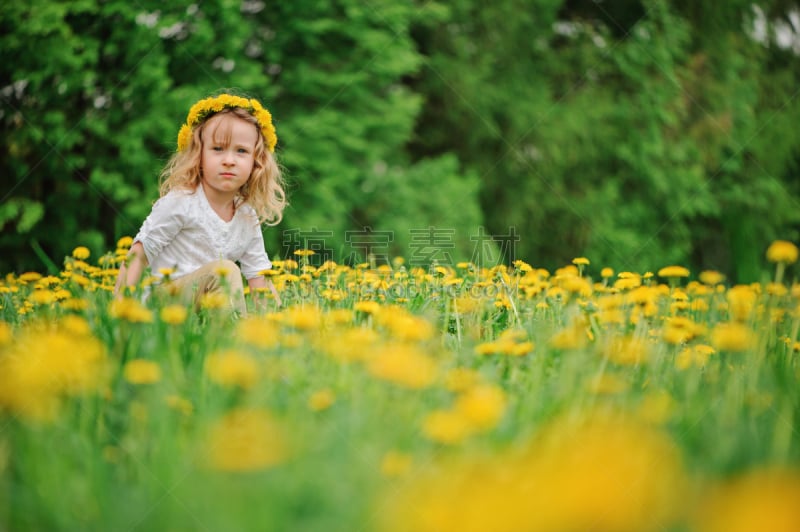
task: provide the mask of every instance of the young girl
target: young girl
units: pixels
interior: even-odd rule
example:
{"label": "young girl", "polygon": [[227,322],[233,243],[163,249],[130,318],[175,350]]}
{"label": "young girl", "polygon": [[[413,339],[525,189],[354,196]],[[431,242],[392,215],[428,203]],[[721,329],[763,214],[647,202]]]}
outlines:
{"label": "young girl", "polygon": [[124,287],[137,285],[145,268],[149,265],[153,275],[162,280],[167,272],[171,289],[197,304],[202,294],[223,289],[230,297],[230,308],[242,315],[246,314],[242,277],[246,278],[252,293],[267,286],[277,298],[275,288],[258,273],[272,267],[265,249],[260,224],[275,225],[280,222],[286,202],[282,179],[274,154],[277,138],[270,114],[257,100],[223,94],[201,100],[192,106],[178,136],[178,149],[161,173],[160,197],[135,237],[126,262],[120,269],[115,291],[120,296]]}

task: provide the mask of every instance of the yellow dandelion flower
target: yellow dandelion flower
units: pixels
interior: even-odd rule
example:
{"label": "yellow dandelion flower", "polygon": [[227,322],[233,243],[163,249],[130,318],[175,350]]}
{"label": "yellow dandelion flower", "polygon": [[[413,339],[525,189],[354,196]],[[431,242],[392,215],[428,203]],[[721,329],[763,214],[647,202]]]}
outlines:
{"label": "yellow dandelion flower", "polygon": [[204,454],[207,466],[214,470],[229,472],[249,472],[273,467],[283,462],[288,456],[288,447],[284,430],[267,411],[254,409],[238,409],[229,412],[211,426],[204,447]]}
{"label": "yellow dandelion flower", "polygon": [[435,332],[434,326],[424,318],[414,315],[402,308],[394,307],[384,307],[376,317],[376,321],[383,327],[395,338],[399,340],[410,341],[423,341],[432,338]]}
{"label": "yellow dandelion flower", "polygon": [[448,410],[437,410],[427,415],[423,422],[423,433],[429,439],[435,442],[450,445],[458,444],[470,435],[470,426],[468,421],[460,412]]}
{"label": "yellow dandelion flower", "polygon": [[116,247],[119,249],[125,249],[130,248],[133,242],[133,238],[129,236],[124,236],[117,240]]}
{"label": "yellow dandelion flower", "polygon": [[[521,260],[516,260],[512,263],[518,271],[523,272],[529,272],[533,271],[532,266],[526,262]],[[470,263],[461,262],[456,265],[460,269],[468,269],[473,265]]]}
{"label": "yellow dandelion flower", "polygon": [[43,277],[40,273],[36,272],[25,272],[18,277],[18,281],[24,284],[39,281]]}
{"label": "yellow dandelion flower", "polygon": [[765,293],[772,296],[782,297],[788,294],[788,289],[783,283],[771,282],[765,286]]}
{"label": "yellow dandelion flower", "polygon": [[522,356],[526,355],[530,353],[534,350],[534,343],[530,341],[524,341],[514,345],[508,350],[507,354],[511,356]]}
{"label": "yellow dandelion flower", "polygon": [[619,278],[615,281],[613,286],[618,290],[630,290],[638,287],[642,284],[640,276],[636,275],[626,276],[622,276],[622,273],[620,273]]}
{"label": "yellow dandelion flower", "polygon": [[[526,530],[560,531],[587,530],[642,531],[661,527],[672,528],[683,515],[681,506],[687,485],[678,450],[670,439],[652,426],[624,420],[597,421],[578,424],[562,420],[544,430],[538,439],[523,451],[507,452],[491,458],[469,455],[419,475],[403,486],[392,485],[381,499],[379,530],[390,532],[405,530],[424,532],[455,530],[508,532]],[[463,438],[455,429],[439,431],[456,442]],[[446,426],[447,412],[434,421]]]}
{"label": "yellow dandelion flower", "polygon": [[622,365],[635,365],[647,362],[649,356],[650,346],[644,338],[626,336],[615,338],[606,345],[604,352],[605,357],[612,362]]}
{"label": "yellow dandelion flower", "polygon": [[35,290],[29,295],[28,300],[35,305],[48,305],[54,303],[57,299],[53,291],[44,289]]}
{"label": "yellow dandelion flower", "polygon": [[702,367],[706,365],[709,358],[716,351],[713,347],[703,344],[700,344],[684,348],[675,358],[675,365],[677,369],[684,370],[694,366],[698,367]]}
{"label": "yellow dandelion flower", "polygon": [[78,396],[101,390],[107,379],[107,356],[103,344],[91,335],[68,329],[60,321],[53,324],[37,324],[24,328],[14,339],[0,359],[0,409],[5,408],[27,419],[35,421],[50,421],[56,418],[63,396]]}
{"label": "yellow dandelion flower", "polygon": [[606,279],[612,277],[614,274],[614,270],[609,267],[605,267],[601,269],[601,273],[600,274],[602,278]]}
{"label": "yellow dandelion flower", "polygon": [[598,395],[613,395],[625,392],[630,388],[628,382],[618,375],[610,373],[602,373],[587,380],[585,387],[587,392]]}
{"label": "yellow dandelion flower", "polygon": [[298,256],[305,257],[311,256],[317,253],[313,250],[307,249],[298,249],[293,252],[293,254]]}
{"label": "yellow dandelion flower", "polygon": [[89,279],[82,275],[77,274],[73,274],[70,278],[74,283],[84,288],[88,287],[89,286],[91,282]]}
{"label": "yellow dandelion flower", "polygon": [[200,307],[204,309],[211,310],[222,309],[228,307],[230,304],[229,298],[223,292],[206,292],[200,299]]}
{"label": "yellow dandelion flower", "polygon": [[583,277],[571,276],[562,279],[560,283],[563,288],[570,293],[579,295],[587,298],[592,295],[592,283]]}
{"label": "yellow dandelion flower", "polygon": [[353,323],[354,314],[351,309],[331,309],[326,312],[324,316],[325,321],[335,325],[345,325]]}
{"label": "yellow dandelion flower", "polygon": [[409,454],[396,451],[388,451],[383,457],[381,461],[380,470],[382,475],[389,478],[393,478],[403,476],[410,470],[413,460],[411,455]]}
{"label": "yellow dandelion flower", "polygon": [[357,312],[361,312],[369,314],[375,314],[380,310],[381,306],[378,302],[374,301],[357,301],[353,306],[353,310]]}
{"label": "yellow dandelion flower", "polygon": [[335,395],[331,390],[326,388],[315,392],[309,397],[308,406],[311,410],[317,412],[325,410],[331,407],[335,401]]}
{"label": "yellow dandelion flower", "polygon": [[71,292],[63,288],[61,289],[56,290],[54,294],[57,300],[62,301],[67,299],[71,297]]}
{"label": "yellow dandelion flower", "polygon": [[766,253],[767,259],[771,262],[789,264],[796,262],[798,258],[798,247],[790,241],[778,240],[772,243],[768,248]]}
{"label": "yellow dandelion flower", "polygon": [[264,349],[268,349],[279,345],[280,331],[273,321],[266,317],[249,317],[238,322],[236,328],[236,336],[245,343],[254,347]]}
{"label": "yellow dandelion flower", "polygon": [[796,299],[800,299],[800,283],[794,282],[791,287],[790,290],[791,296]]}
{"label": "yellow dandelion flower", "polygon": [[87,247],[83,246],[79,246],[72,251],[72,255],[75,259],[84,260],[88,259],[90,255],[90,251]]}
{"label": "yellow dandelion flower", "polygon": [[221,278],[227,277],[231,272],[230,268],[223,263],[216,265],[213,270],[216,275]]}
{"label": "yellow dandelion flower", "polygon": [[85,299],[73,298],[64,299],[61,303],[61,307],[67,310],[73,310],[78,311],[87,310],[89,307],[89,302]]}
{"label": "yellow dandelion flower", "polygon": [[577,257],[572,260],[572,264],[581,266],[585,265],[589,265],[590,263],[589,259],[588,259],[584,257]]}
{"label": "yellow dandelion flower", "polygon": [[796,471],[759,469],[747,473],[723,484],[715,490],[710,490],[710,494],[697,505],[698,511],[694,524],[699,532],[748,532],[756,530],[775,532],[795,532],[800,522],[800,475]]}
{"label": "yellow dandelion flower", "polygon": [[223,386],[250,389],[257,383],[259,375],[259,368],[256,360],[251,356],[235,350],[226,350],[209,355],[205,362],[205,372],[211,381]]}
{"label": "yellow dandelion flower", "polygon": [[444,376],[444,384],[445,388],[453,392],[463,392],[479,384],[481,380],[480,374],[475,370],[468,368],[455,368],[446,372]]}
{"label": "yellow dandelion flower", "polygon": [[598,312],[597,317],[599,322],[604,325],[624,325],[626,321],[626,316],[624,312],[618,308],[610,308],[608,309],[603,309]]}
{"label": "yellow dandelion flower", "polygon": [[700,273],[699,277],[700,281],[708,285],[713,286],[721,283],[725,281],[725,275],[717,271],[712,270],[708,270]]}
{"label": "yellow dandelion flower", "polygon": [[665,278],[681,278],[690,276],[690,271],[685,267],[673,265],[662,268],[658,271],[658,276]]}
{"label": "yellow dandelion flower", "polygon": [[727,351],[738,352],[745,351],[753,347],[755,343],[755,336],[752,330],[740,323],[733,322],[727,323],[720,323],[712,330],[712,344],[720,351]]}
{"label": "yellow dandelion flower", "polygon": [[0,347],[10,344],[13,337],[13,333],[10,324],[0,319]]}
{"label": "yellow dandelion flower", "polygon": [[134,323],[149,323],[153,321],[152,312],[145,307],[139,300],[131,298],[115,299],[110,305],[109,313],[112,317]]}
{"label": "yellow dandelion flower", "polygon": [[678,301],[685,302],[689,300],[689,296],[684,291],[677,287],[671,295],[671,298],[676,301]]}
{"label": "yellow dandelion flower", "polygon": [[452,299],[453,311],[461,315],[471,314],[480,310],[482,303],[480,299],[466,295]]}
{"label": "yellow dandelion flower", "polygon": [[322,313],[317,307],[307,306],[295,306],[284,310],[281,314],[281,322],[287,326],[297,329],[305,331],[313,330],[318,328],[322,322]]}
{"label": "yellow dandelion flower", "polygon": [[407,388],[418,389],[430,386],[436,377],[436,366],[435,361],[415,347],[401,344],[390,344],[383,347],[368,360],[367,368],[370,374],[378,378]]}
{"label": "yellow dandelion flower", "polygon": [[584,328],[580,326],[572,325],[557,332],[550,337],[549,344],[552,348],[564,350],[580,349],[586,346],[587,338]]}
{"label": "yellow dandelion flower", "polygon": [[471,428],[482,431],[490,430],[497,426],[506,410],[507,398],[501,388],[491,385],[478,385],[462,393],[456,401],[455,408],[468,422]]}
{"label": "yellow dandelion flower", "polygon": [[302,347],[305,343],[305,339],[301,334],[288,332],[281,334],[280,339],[281,346],[292,349]]}
{"label": "yellow dandelion flower", "polygon": [[172,325],[179,325],[185,322],[188,315],[188,311],[186,307],[182,305],[167,305],[161,309],[159,315],[162,322]]}
{"label": "yellow dandelion flower", "polygon": [[755,309],[757,298],[757,293],[753,290],[752,286],[746,285],[737,285],[728,290],[727,294],[728,304],[728,309],[732,319],[739,321],[747,321]]}
{"label": "yellow dandelion flower", "polygon": [[135,359],[127,362],[124,367],[123,374],[126,381],[132,384],[140,385],[156,383],[160,381],[162,375],[160,366],[156,362],[143,359]]}
{"label": "yellow dandelion flower", "polygon": [[373,346],[377,344],[381,337],[380,334],[372,329],[364,327],[355,327],[339,331],[322,339],[319,344],[319,348],[323,353],[340,362],[346,363],[365,359]]}

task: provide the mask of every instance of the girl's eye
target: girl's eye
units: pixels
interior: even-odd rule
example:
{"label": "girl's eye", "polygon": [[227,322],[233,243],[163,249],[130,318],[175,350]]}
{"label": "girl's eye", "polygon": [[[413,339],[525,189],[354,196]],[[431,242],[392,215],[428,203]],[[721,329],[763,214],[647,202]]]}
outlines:
{"label": "girl's eye", "polygon": [[222,151],[222,147],[218,146],[214,146],[211,148],[215,151]]}
{"label": "girl's eye", "polygon": [[243,148],[239,148],[238,151],[240,153],[248,153],[248,150],[247,150]]}

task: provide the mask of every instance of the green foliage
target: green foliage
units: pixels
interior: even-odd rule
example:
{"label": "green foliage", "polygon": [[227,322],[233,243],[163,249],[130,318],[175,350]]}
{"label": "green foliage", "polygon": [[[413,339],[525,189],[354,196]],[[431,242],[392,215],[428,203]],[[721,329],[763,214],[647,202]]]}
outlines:
{"label": "green foliage", "polygon": [[485,225],[491,235],[520,234],[513,256],[552,269],[581,254],[616,269],[648,270],[672,263],[719,269],[744,282],[760,278],[763,251],[748,244],[753,238],[798,240],[797,185],[800,107],[796,94],[800,65],[797,54],[774,38],[795,6],[780,0],[753,5],[740,0],[713,7],[684,0],[628,0],[621,2],[522,0],[426,2],[357,0],[277,2],[71,2],[35,1],[0,5],[0,44],[6,59],[0,67],[0,171],[5,176],[0,198],[0,268],[19,271],[36,268],[82,243],[99,252],[121,236],[134,234],[157,196],[157,175],[174,146],[177,130],[191,102],[225,88],[260,98],[274,113],[279,136],[278,155],[290,183],[290,204],[282,224],[265,232],[268,251],[276,257],[292,251],[284,231],[321,231],[340,259],[349,252],[346,234],[368,227],[394,233],[390,253],[408,254],[415,231],[432,227],[455,232],[454,260],[470,258],[475,229]]}
{"label": "green foliage", "polygon": [[[429,66],[417,84],[427,97],[415,152],[426,155],[455,151],[459,159],[482,175],[482,207],[488,224],[496,234],[513,225],[523,235],[516,252],[525,259],[552,269],[581,254],[618,269],[646,270],[672,263],[721,269],[743,281],[757,279],[763,250],[751,247],[752,234],[767,234],[771,238],[797,239],[796,178],[798,131],[795,124],[800,107],[793,95],[798,73],[798,58],[765,46],[748,36],[755,15],[751,4],[731,3],[719,15],[693,3],[654,1],[613,6],[594,2],[521,4],[510,0],[483,7],[468,1],[454,3],[446,21],[419,28],[421,49],[430,55]],[[779,55],[786,61],[776,68],[772,57]]]}

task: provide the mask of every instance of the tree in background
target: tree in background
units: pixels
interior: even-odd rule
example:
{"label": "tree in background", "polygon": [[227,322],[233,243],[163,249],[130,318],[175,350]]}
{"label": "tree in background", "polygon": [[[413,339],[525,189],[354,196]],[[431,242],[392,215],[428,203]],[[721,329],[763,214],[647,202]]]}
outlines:
{"label": "tree in background", "polygon": [[[794,28],[795,50],[775,45],[774,31],[782,18],[800,16],[788,2],[772,2],[755,9],[748,1],[703,8],[696,2],[634,1],[603,3],[590,1],[506,0],[486,5],[464,0],[451,2],[446,23],[418,27],[415,33],[429,67],[413,82],[426,101],[413,151],[423,156],[454,151],[465,166],[481,175],[482,210],[493,232],[514,224],[522,235],[518,251],[528,261],[552,268],[584,253],[600,264],[642,271],[671,263],[720,268],[742,281],[756,279],[763,256],[761,244],[777,237],[797,239],[797,169],[800,102],[795,99],[798,73],[798,33]],[[752,29],[761,23],[766,37],[753,36]]]}
{"label": "tree in background", "polygon": [[[348,0],[322,4],[308,0],[267,6],[262,2],[103,2],[43,2],[4,4],[0,11],[5,61],[0,68],[3,90],[1,171],[7,177],[0,208],[2,271],[50,267],[78,243],[102,252],[119,236],[134,234],[157,194],[157,173],[174,147],[178,127],[192,102],[224,87],[260,97],[273,110],[280,139],[278,150],[291,184],[289,208],[281,228],[289,234],[315,234],[337,258],[352,255],[352,260],[366,260],[366,252],[380,249],[381,255],[400,254],[411,242],[413,228],[444,227],[454,231],[453,250],[461,256],[469,252],[469,229],[481,224],[475,179],[461,174],[454,157],[445,155],[411,163],[405,150],[423,100],[402,84],[403,77],[417,70],[421,59],[407,33],[412,20],[428,13],[409,4]],[[277,230],[266,231],[268,248],[277,257],[304,243]],[[390,237],[364,247],[352,245],[366,230],[390,232]],[[462,208],[454,212],[443,209],[459,194]]]}
{"label": "tree in background", "polygon": [[477,199],[477,182],[474,176],[464,175],[455,158],[445,153],[412,161],[406,149],[425,97],[404,84],[404,79],[418,71],[423,59],[410,37],[409,28],[413,23],[440,16],[437,6],[416,6],[410,2],[349,0],[329,3],[309,2],[280,3],[257,14],[258,35],[266,36],[261,59],[272,76],[269,84],[279,88],[274,103],[278,112],[283,159],[293,190],[283,227],[293,232],[289,238],[285,233],[281,247],[303,244],[305,240],[322,240],[334,259],[364,261],[368,252],[386,256],[406,253],[418,243],[430,248],[426,240],[415,241],[420,232],[432,226],[452,233],[453,257],[470,253],[469,232],[481,223],[482,217]]}
{"label": "tree in background", "polygon": [[550,269],[583,254],[595,264],[642,271],[673,263],[723,270],[740,282],[759,278],[764,243],[776,238],[798,240],[797,186],[800,104],[797,99],[800,14],[792,2],[774,0],[756,5],[739,0],[713,6],[686,0],[599,2],[588,0],[455,0],[444,2],[361,0],[316,1],[109,2],[37,0],[0,5],[0,44],[5,60],[0,66],[0,171],[4,177],[0,197],[0,267],[4,271],[50,267],[79,243],[101,252],[120,236],[134,233],[157,195],[157,173],[174,147],[176,132],[190,103],[224,87],[257,96],[274,111],[279,138],[278,153],[290,182],[290,207],[281,226],[264,232],[271,255],[283,257],[297,247],[317,247],[338,260],[363,261],[367,252],[383,255],[401,254],[419,261],[476,259],[481,235],[519,235],[513,256]]}

